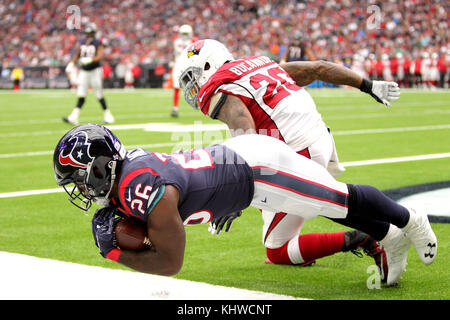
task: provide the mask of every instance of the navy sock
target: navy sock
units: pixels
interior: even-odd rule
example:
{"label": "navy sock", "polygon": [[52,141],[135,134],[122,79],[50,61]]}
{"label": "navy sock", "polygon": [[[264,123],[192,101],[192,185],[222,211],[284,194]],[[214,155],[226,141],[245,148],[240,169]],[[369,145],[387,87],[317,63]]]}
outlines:
{"label": "navy sock", "polygon": [[85,98],[83,97],[79,97],[77,102],[76,107],[81,109],[85,101]]}
{"label": "navy sock", "polygon": [[353,199],[350,200],[348,216],[357,217],[366,217],[375,220],[382,221],[393,224],[400,228],[404,227],[408,223],[410,215],[408,210],[388,197],[376,188],[368,185],[349,185],[349,189]]}
{"label": "navy sock", "polygon": [[332,219],[333,221],[356,229],[364,232],[368,234],[378,241],[382,240],[386,235],[389,229],[389,225],[392,224],[400,228],[405,227],[409,220],[409,211],[404,207],[400,205],[382,193],[381,191],[374,187],[366,185],[353,185],[349,184],[349,209],[346,219]]}
{"label": "navy sock", "polygon": [[333,221],[351,228],[365,232],[373,238],[378,241],[382,240],[386,235],[389,229],[390,224],[386,222],[372,219],[368,218],[364,218],[357,216],[348,216],[344,219],[340,219],[332,218]]}
{"label": "navy sock", "polygon": [[101,105],[103,110],[106,110],[107,108],[106,102],[104,98],[100,98],[102,99],[99,99],[99,101]]}

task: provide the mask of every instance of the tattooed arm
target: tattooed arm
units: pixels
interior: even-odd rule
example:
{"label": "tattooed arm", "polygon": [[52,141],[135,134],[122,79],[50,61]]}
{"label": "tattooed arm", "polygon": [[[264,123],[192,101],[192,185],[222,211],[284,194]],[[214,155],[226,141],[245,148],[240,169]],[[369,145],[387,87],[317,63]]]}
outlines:
{"label": "tattooed arm", "polygon": [[243,102],[238,98],[234,96],[228,95],[218,114],[216,118],[221,121],[227,124],[231,132],[232,136],[242,135],[243,134],[256,133],[255,123],[249,111]]}
{"label": "tattooed arm", "polygon": [[397,83],[389,81],[372,81],[368,79],[365,79],[353,71],[341,65],[325,61],[319,61],[303,62],[298,61],[294,62],[291,62],[280,65],[296,82],[300,86],[305,86],[316,80],[320,80],[329,83],[340,85],[345,85],[360,89],[361,91],[370,95],[378,102],[390,106],[390,102],[398,100],[400,96],[400,90]]}
{"label": "tattooed arm", "polygon": [[348,85],[356,88],[360,88],[363,78],[353,71],[341,65],[321,60],[316,61],[298,61],[285,63],[280,65],[296,82],[300,86],[305,86],[316,80],[320,80],[326,82],[341,85]]}

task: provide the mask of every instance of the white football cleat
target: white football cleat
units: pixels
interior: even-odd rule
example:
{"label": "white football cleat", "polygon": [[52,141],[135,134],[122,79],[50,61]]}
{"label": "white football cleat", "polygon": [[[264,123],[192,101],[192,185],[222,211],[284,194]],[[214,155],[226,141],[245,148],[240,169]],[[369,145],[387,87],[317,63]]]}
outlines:
{"label": "white football cleat", "polygon": [[423,208],[408,208],[410,215],[410,219],[407,224],[402,230],[411,241],[415,247],[418,254],[423,263],[427,265],[431,264],[435,260],[437,253],[437,240],[436,236],[433,231],[429,222],[427,214]]}
{"label": "white football cleat", "polygon": [[63,117],[62,119],[63,121],[73,125],[76,126],[79,124],[79,119],[80,109],[78,108],[74,108],[70,115],[67,117]]}
{"label": "white football cleat", "polygon": [[115,120],[111,113],[109,109],[106,109],[104,112],[104,118],[103,123],[106,124],[111,124],[115,122]]}
{"label": "white football cleat", "polygon": [[386,255],[388,268],[387,285],[389,286],[396,285],[401,278],[402,273],[406,271],[407,259],[409,249],[411,245],[410,241],[402,231],[402,230],[395,226],[391,224],[388,232],[385,238],[379,242],[383,245]]}

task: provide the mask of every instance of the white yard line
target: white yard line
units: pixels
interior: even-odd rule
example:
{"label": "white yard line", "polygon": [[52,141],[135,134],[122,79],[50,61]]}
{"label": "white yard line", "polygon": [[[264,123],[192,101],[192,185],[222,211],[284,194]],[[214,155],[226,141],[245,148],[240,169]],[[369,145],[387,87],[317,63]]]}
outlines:
{"label": "white yard line", "polygon": [[[208,123],[206,124],[199,122],[195,123],[191,125],[184,125],[173,123],[146,123],[142,124],[114,125],[108,126],[112,131],[129,130],[143,130],[149,132],[164,132],[168,133],[193,132],[197,132],[220,131],[227,130],[227,126],[224,124],[212,124]],[[391,128],[348,130],[332,131],[334,136],[347,135],[370,134],[375,134],[399,132],[441,130],[450,129],[450,124],[440,124],[442,125],[419,126],[413,127]],[[0,134],[0,138],[7,138],[40,135],[64,134],[67,131],[41,131],[37,132],[21,132]],[[53,151],[36,151],[36,152],[1,154],[0,153],[0,158],[26,157],[33,156],[48,155],[53,153]],[[182,140],[181,142],[171,142],[141,146],[145,148],[153,147],[158,147],[173,146],[183,144]],[[186,144],[189,145],[192,141],[187,141]],[[223,138],[229,138],[226,134]]]}
{"label": "white yard line", "polygon": [[450,153],[441,153],[439,154],[432,154],[412,156],[404,157],[390,158],[370,160],[366,160],[349,162],[344,162],[340,164],[344,166],[344,167],[361,166],[381,164],[389,163],[406,162],[410,161],[427,160],[435,159],[446,158],[450,157]]}
{"label": "white yard line", "polygon": [[[382,164],[403,162],[425,160],[437,159],[446,158],[450,158],[450,153],[441,153],[439,154],[432,154],[411,156],[405,157],[389,158],[381,159],[367,160],[348,162],[340,163],[345,167],[362,166]],[[0,199],[5,198],[9,198],[36,195],[62,192],[65,190],[61,188],[53,188],[51,189],[47,189],[33,190],[13,192],[0,193]]]}
{"label": "white yard line", "polygon": [[[225,124],[217,123],[203,123],[199,121],[191,125],[186,124],[168,123],[152,123],[134,124],[114,125],[110,125],[107,127],[113,131],[132,130],[143,130],[149,132],[189,132],[212,131],[216,131],[227,130],[227,126]],[[352,135],[361,134],[384,133],[411,131],[425,131],[450,129],[450,124],[441,124],[439,125],[420,126],[410,127],[388,128],[353,130],[344,130],[332,131],[333,135]],[[68,131],[64,130],[53,131],[47,130],[45,131],[20,132],[0,133],[0,138],[8,138],[32,136],[57,135],[61,135]]]}
{"label": "white yard line", "polygon": [[197,282],[122,270],[117,270],[33,257],[25,255],[0,251],[0,264],[2,268],[0,275],[0,300],[14,300],[18,299],[31,300],[97,300],[101,299],[126,300],[290,300],[299,299],[291,296],[220,286]]}

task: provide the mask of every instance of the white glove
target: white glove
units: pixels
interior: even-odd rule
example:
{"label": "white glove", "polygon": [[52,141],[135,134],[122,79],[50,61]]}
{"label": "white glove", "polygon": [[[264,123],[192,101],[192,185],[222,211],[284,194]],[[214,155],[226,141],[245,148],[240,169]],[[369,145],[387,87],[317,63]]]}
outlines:
{"label": "white glove", "polygon": [[71,73],[74,68],[74,63],[72,61],[66,66],[65,70],[66,74],[67,74]]}
{"label": "white glove", "polygon": [[389,100],[390,101],[395,101],[399,99],[400,97],[400,89],[397,83],[395,82],[377,81],[373,81],[372,92],[375,95],[382,101],[385,105],[390,106]]}
{"label": "white glove", "polygon": [[372,81],[367,79],[363,79],[363,81],[361,85],[360,90],[371,95],[375,100],[386,105],[386,106],[390,106],[389,101],[397,101],[400,97],[400,89],[396,82],[378,81]]}
{"label": "white glove", "polygon": [[81,65],[87,65],[91,63],[93,59],[90,57],[83,57],[79,59]]}

